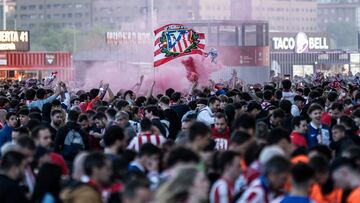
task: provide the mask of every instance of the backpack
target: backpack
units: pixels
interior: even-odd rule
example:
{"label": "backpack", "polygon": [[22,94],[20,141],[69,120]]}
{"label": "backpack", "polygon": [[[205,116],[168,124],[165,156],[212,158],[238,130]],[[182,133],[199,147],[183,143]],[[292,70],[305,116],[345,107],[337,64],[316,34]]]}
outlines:
{"label": "backpack", "polygon": [[65,138],[64,142],[64,146],[61,155],[67,160],[73,160],[75,157],[79,152],[84,150],[85,148],[84,142],[79,132],[73,129],[70,129]]}

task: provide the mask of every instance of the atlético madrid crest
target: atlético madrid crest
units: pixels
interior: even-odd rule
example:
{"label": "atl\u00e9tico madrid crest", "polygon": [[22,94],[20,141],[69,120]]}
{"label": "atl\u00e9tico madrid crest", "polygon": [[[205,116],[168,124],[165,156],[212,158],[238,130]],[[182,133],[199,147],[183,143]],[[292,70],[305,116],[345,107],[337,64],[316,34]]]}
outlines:
{"label": "atl\u00e9tico madrid crest", "polygon": [[180,57],[185,55],[194,54],[202,54],[205,47],[205,38],[203,33],[197,33],[192,29],[184,26],[180,24],[171,24],[162,27],[156,30],[155,31],[155,35],[156,39],[155,42],[154,65],[158,66],[171,60],[177,57]]}

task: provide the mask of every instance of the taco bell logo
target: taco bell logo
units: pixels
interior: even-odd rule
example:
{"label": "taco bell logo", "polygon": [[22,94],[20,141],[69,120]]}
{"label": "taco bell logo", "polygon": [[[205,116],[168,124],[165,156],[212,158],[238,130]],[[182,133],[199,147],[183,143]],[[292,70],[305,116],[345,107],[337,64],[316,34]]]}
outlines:
{"label": "taco bell logo", "polygon": [[273,49],[276,50],[287,50],[287,51],[291,50],[295,52],[296,53],[304,53],[310,50],[328,50],[329,48],[328,41],[326,37],[309,37],[303,32],[298,32],[295,37],[274,37],[272,38],[273,44]]}
{"label": "taco bell logo", "polygon": [[303,53],[307,51],[309,47],[309,42],[308,38],[306,34],[302,32],[300,32],[296,35],[295,39],[296,43],[295,50],[296,53]]}

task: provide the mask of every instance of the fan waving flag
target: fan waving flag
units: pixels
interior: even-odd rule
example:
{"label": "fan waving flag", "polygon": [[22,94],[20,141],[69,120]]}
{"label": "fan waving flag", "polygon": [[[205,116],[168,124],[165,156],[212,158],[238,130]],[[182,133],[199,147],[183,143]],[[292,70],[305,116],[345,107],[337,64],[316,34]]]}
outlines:
{"label": "fan waving flag", "polygon": [[155,35],[154,52],[154,67],[157,67],[172,60],[183,56],[196,54],[205,55],[204,48],[205,50],[205,37],[204,33],[198,33],[191,29],[184,26],[180,24],[168,24],[154,31]]}

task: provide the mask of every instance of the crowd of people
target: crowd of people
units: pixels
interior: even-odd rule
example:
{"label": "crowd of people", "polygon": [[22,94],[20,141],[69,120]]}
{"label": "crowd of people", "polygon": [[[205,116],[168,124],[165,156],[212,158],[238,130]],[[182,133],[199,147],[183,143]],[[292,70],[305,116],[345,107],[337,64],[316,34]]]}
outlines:
{"label": "crowd of people", "polygon": [[272,81],[262,86],[234,87],[227,85],[215,85],[207,87],[194,87],[187,95],[169,88],[163,94],[153,95],[152,90],[145,96],[139,96],[134,89],[114,94],[108,84],[100,83],[99,87],[86,91],[73,92],[61,81],[51,88],[40,81],[30,84],[23,81],[4,80],[0,82],[0,203],[23,203],[27,202],[42,203],[193,203],[270,203],[274,202],[287,203],[360,203],[360,85],[338,80],[335,87],[332,82],[324,80],[319,84],[296,84],[287,78],[278,83]]}

